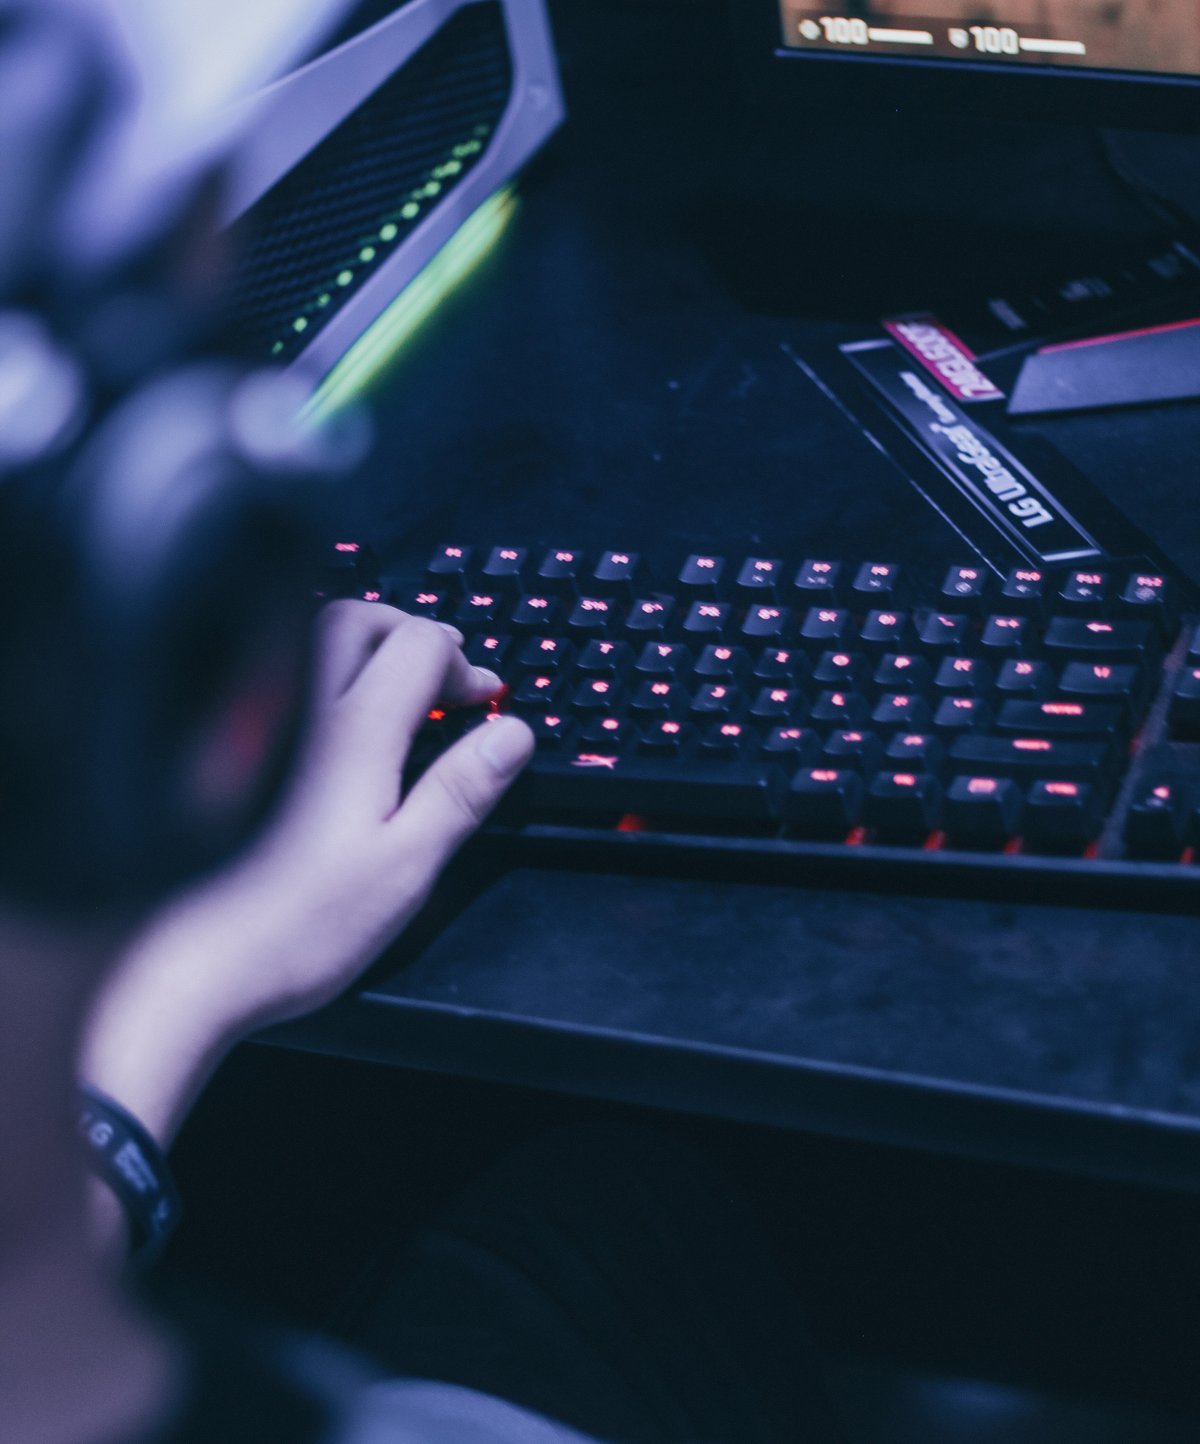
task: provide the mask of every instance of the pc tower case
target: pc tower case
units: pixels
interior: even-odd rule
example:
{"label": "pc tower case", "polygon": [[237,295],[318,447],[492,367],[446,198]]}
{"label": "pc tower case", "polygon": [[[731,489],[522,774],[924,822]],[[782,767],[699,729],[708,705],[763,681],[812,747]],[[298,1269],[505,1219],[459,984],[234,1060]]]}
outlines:
{"label": "pc tower case", "polygon": [[226,215],[239,240],[239,269],[233,304],[236,326],[250,354],[298,369],[315,383],[324,377],[484,203],[503,188],[562,122],[564,110],[544,0],[359,0],[314,55],[257,99],[254,124],[237,149]]}

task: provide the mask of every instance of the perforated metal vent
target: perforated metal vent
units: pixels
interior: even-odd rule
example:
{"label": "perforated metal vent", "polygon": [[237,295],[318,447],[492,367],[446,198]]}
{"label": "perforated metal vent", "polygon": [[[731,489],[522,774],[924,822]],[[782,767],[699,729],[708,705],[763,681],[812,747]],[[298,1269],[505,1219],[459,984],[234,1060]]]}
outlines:
{"label": "perforated metal vent", "polygon": [[502,7],[498,1],[466,6],[250,210],[236,229],[242,257],[232,303],[235,327],[249,352],[284,363],[304,349],[363,283],[390,258],[433,206],[439,205],[480,160],[505,109],[511,85],[512,67]]}

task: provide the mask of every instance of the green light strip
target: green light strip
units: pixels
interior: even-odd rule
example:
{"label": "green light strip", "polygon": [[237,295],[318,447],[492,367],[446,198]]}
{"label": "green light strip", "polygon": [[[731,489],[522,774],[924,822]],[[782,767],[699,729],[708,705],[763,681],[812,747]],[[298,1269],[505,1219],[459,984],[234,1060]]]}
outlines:
{"label": "green light strip", "polygon": [[344,406],[359,398],[403,349],[412,336],[454,290],[477,268],[497,243],[517,209],[517,199],[513,185],[505,185],[483,202],[328,373],[304,409],[304,419],[318,422],[329,418]]}

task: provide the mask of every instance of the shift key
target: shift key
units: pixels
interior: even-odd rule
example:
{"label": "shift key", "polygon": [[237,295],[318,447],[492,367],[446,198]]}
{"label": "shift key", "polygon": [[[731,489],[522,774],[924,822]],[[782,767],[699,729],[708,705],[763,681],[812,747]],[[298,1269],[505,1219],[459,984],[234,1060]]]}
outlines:
{"label": "shift key", "polygon": [[957,738],[950,747],[950,762],[959,764],[958,770],[1032,780],[1041,777],[1086,781],[1100,778],[1109,771],[1115,759],[1115,750],[1109,742],[1072,740],[1036,735],[1006,736],[967,735]]}
{"label": "shift key", "polygon": [[673,760],[666,766],[654,758],[614,751],[570,749],[566,754],[536,756],[513,788],[513,805],[503,812],[572,813],[595,815],[638,814],[653,818],[768,823],[778,818],[787,777],[781,767],[768,761],[737,761],[727,764]]}

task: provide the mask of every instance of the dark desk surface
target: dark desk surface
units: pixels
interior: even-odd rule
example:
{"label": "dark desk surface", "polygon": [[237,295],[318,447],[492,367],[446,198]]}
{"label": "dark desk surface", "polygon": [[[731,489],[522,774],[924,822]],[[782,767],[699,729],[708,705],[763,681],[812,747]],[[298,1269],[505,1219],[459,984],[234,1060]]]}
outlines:
{"label": "dark desk surface", "polygon": [[[905,557],[960,559],[931,514],[914,525],[912,494],[787,363],[780,346],[810,347],[900,308],[1097,256],[1162,229],[1114,180],[1089,135],[882,117],[808,118],[770,136],[738,122],[725,72],[718,6],[569,0],[556,9],[572,122],[526,183],[521,214],[499,250],[403,356],[381,392],[382,459],[345,516],[396,555],[419,555],[441,539],[606,543],[674,554],[721,539],[732,552],[767,536],[779,550],[863,555],[901,536]],[[357,996],[281,1035],[292,1044],[494,1079],[1086,1173],[1200,1187],[1200,947],[1190,918],[890,894],[835,893],[739,881],[517,868],[492,873],[457,914],[396,948]],[[1190,574],[1200,578],[1200,510],[1192,502],[1200,407],[1180,406],[1059,421],[1041,430]],[[1133,136],[1120,142],[1156,182],[1200,172],[1195,143]]]}

